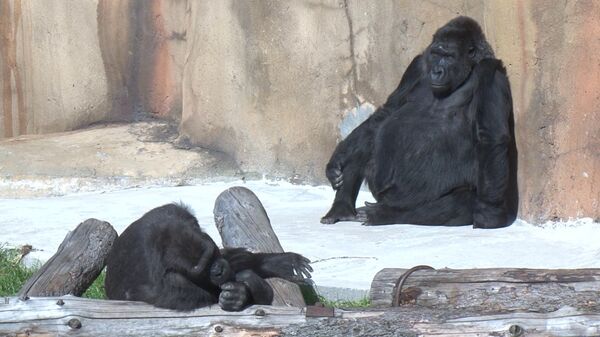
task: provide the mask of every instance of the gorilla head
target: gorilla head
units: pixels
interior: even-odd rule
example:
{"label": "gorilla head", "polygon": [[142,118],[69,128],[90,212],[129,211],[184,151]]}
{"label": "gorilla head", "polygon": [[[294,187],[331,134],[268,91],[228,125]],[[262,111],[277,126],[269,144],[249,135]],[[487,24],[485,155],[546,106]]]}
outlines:
{"label": "gorilla head", "polygon": [[447,96],[458,88],[469,76],[474,66],[484,58],[494,58],[493,51],[487,42],[483,33],[477,22],[470,18],[462,16],[452,20],[442,27],[437,30],[433,37],[433,40],[425,52],[426,62],[426,72],[429,76],[432,92],[437,98],[442,98]]}

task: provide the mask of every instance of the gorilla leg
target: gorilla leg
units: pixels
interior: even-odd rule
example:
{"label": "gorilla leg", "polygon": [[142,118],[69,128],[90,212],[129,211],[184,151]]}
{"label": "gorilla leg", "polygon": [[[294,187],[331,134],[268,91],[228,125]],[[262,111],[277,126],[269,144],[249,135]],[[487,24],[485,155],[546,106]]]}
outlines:
{"label": "gorilla leg", "polygon": [[474,196],[472,191],[466,189],[453,192],[438,199],[409,209],[390,206],[382,202],[370,204],[357,210],[357,218],[362,221],[364,225],[369,226],[393,224],[403,224],[455,226],[467,225],[472,224],[473,220],[472,215],[472,205]]}
{"label": "gorilla leg", "polygon": [[[169,272],[164,277],[158,287],[150,288],[142,290],[145,294],[140,294],[136,300],[141,300],[159,307],[173,309],[183,311],[189,311],[212,304],[217,302],[217,297],[210,292],[197,285],[183,275],[175,272]],[[217,294],[217,288],[212,291]]]}
{"label": "gorilla leg", "polygon": [[244,283],[248,289],[250,294],[250,302],[256,304],[270,305],[273,300],[273,292],[272,288],[266,281],[251,270],[245,270],[236,274],[236,281]]}
{"label": "gorilla leg", "polygon": [[331,208],[321,220],[321,223],[326,224],[333,224],[339,221],[357,221],[355,205],[358,194],[364,178],[364,168],[362,167],[360,162],[354,162],[344,168],[342,185],[337,189],[334,201]]}

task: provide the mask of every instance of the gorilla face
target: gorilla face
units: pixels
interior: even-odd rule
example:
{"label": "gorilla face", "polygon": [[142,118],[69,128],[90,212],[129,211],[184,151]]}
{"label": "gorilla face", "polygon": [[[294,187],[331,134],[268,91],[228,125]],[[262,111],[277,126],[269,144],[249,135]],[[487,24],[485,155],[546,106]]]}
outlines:
{"label": "gorilla face", "polygon": [[428,73],[432,91],[435,97],[440,98],[446,97],[456,90],[468,77],[474,65],[475,48],[459,40],[451,39],[446,39],[442,41],[434,41],[431,45],[428,51],[426,60]]}

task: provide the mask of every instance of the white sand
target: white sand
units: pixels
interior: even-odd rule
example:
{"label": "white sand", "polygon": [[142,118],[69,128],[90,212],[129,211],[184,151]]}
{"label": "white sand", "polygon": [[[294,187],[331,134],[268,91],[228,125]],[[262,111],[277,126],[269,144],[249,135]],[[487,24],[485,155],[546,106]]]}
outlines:
{"label": "white sand", "polygon": [[[587,218],[561,223],[549,223],[536,227],[520,220],[508,228],[496,230],[475,230],[468,226],[454,228],[401,225],[366,227],[356,223],[343,222],[333,225],[321,225],[318,220],[329,208],[334,192],[327,186],[298,186],[283,182],[255,181],[244,183],[239,181],[228,183],[212,183],[195,186],[133,189],[102,193],[83,193],[64,196],[32,199],[0,199],[0,242],[13,246],[29,244],[40,250],[31,255],[43,261],[54,253],[67,233],[87,218],[96,218],[110,222],[119,233],[129,224],[151,208],[175,201],[182,201],[192,207],[203,228],[220,244],[220,239],[214,225],[212,211],[216,197],[228,187],[242,185],[254,191],[263,203],[284,249],[303,254],[313,261],[315,283],[320,286],[368,289],[375,273],[386,267],[408,268],[420,264],[427,264],[437,268],[518,267],[541,268],[571,268],[600,267],[600,225]],[[359,204],[372,197],[365,191],[359,195]]]}

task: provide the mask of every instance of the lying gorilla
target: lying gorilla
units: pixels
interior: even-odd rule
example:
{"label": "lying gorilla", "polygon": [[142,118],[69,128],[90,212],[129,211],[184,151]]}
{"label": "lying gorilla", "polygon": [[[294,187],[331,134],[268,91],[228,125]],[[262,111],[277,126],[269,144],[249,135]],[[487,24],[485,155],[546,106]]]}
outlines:
{"label": "lying gorilla", "polygon": [[[479,25],[469,17],[457,17],[438,29],[427,49],[413,60],[404,74],[399,85],[384,104],[337,146],[326,168],[326,175],[336,192],[331,210],[322,218],[321,223],[334,223],[338,221],[362,221],[365,225],[400,224],[445,225],[472,225],[479,228],[496,228],[510,225],[516,217],[518,200],[516,181],[516,149],[514,134],[511,90],[502,62],[495,57]],[[355,202],[361,185],[364,179],[377,202],[355,210]]]}
{"label": "lying gorilla", "polygon": [[241,248],[219,250],[213,240],[202,231],[196,219],[184,205],[169,204],[151,210],[129,226],[115,241],[107,260],[107,272],[105,282],[106,293],[109,299],[143,301],[159,307],[181,310],[190,310],[216,303],[224,310],[236,311],[252,304],[271,304],[273,297],[273,290],[264,279],[272,277],[282,278],[298,283],[305,277],[309,278],[312,271],[309,260],[296,253],[251,253]]}

